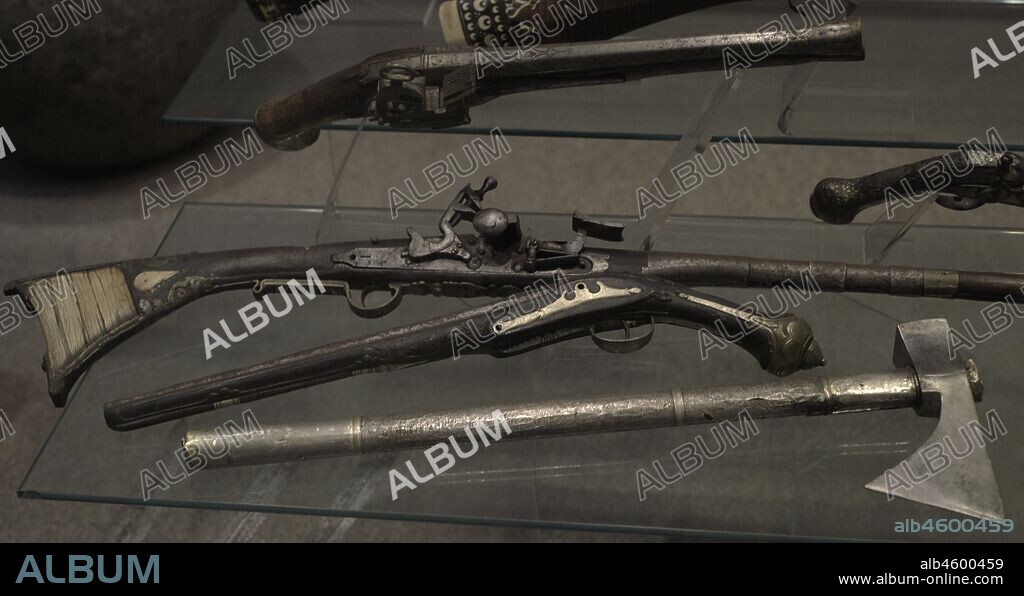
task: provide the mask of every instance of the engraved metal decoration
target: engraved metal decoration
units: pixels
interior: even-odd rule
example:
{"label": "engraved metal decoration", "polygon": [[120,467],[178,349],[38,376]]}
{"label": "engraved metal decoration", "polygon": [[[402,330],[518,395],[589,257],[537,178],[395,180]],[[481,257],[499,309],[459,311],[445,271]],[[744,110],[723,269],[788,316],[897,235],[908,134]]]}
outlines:
{"label": "engraved metal decoration", "polygon": [[492,330],[498,335],[510,333],[532,323],[553,315],[597,301],[640,294],[643,290],[639,287],[619,288],[610,287],[599,281],[595,290],[591,290],[585,282],[576,283],[573,290],[559,297],[552,302],[534,311],[503,322],[495,322],[492,326]]}

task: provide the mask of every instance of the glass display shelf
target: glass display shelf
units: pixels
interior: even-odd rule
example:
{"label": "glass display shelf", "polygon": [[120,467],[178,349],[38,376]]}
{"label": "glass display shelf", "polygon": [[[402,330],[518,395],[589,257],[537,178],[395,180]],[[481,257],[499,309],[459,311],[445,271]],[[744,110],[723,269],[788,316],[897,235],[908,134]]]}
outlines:
{"label": "glass display shelf", "polygon": [[[867,59],[859,63],[823,63],[813,75],[790,120],[790,135],[780,133],[777,125],[786,94],[789,68],[752,69],[745,73],[743,87],[727,105],[713,136],[733,138],[745,126],[759,142],[918,147],[955,147],[995,127],[1010,146],[1024,147],[1024,116],[1016,102],[1021,90],[1020,66],[1009,60],[996,68],[986,67],[975,80],[970,53],[975,46],[991,54],[987,41],[993,38],[1005,57],[1014,51],[1005,30],[1024,18],[1024,9],[1017,3],[964,1],[942,2],[863,0],[852,16],[862,18]],[[258,23],[241,2],[166,112],[167,122],[225,126],[248,126],[258,105],[268,99],[286,95],[383,50],[443,43],[434,5],[421,0],[347,0],[350,11],[338,20],[315,31],[230,78],[226,51],[250,43],[257,54],[268,54]],[[473,110],[473,123],[453,131],[479,133],[500,126],[506,134],[676,140],[709,91],[723,78],[723,71],[690,75],[662,77],[633,83],[522,94],[501,98]],[[721,6],[672,19],[629,34],[632,39],[754,30],[790,12],[786,1],[761,0]],[[336,122],[332,128],[354,130],[359,121]],[[366,130],[386,130],[370,123]]]}
{"label": "glass display shelf", "polygon": [[[414,490],[404,490],[392,501],[388,472],[411,459],[421,470],[426,464],[422,450],[241,468],[201,470],[143,499],[141,473],[165,464],[172,475],[182,472],[173,455],[185,431],[241,421],[247,406],[262,424],[518,403],[606,393],[770,381],[747,354],[736,348],[712,350],[703,362],[696,332],[660,327],[648,347],[630,355],[607,354],[584,338],[504,360],[475,355],[382,374],[366,375],[124,434],[106,428],[102,415],[103,402],[227,369],[450,312],[489,299],[459,300],[409,296],[395,312],[377,321],[355,318],[340,297],[320,296],[239,343],[204,358],[203,329],[238,319],[238,310],[253,299],[242,290],[205,298],[163,319],[104,356],[81,381],[19,489],[21,497],[282,513],[681,534],[702,537],[788,539],[1013,540],[1020,534],[897,534],[895,522],[957,517],[946,512],[868,491],[862,486],[905,457],[929,436],[935,423],[910,411],[757,421],[758,434],[719,455],[682,480],[639,499],[636,471],[670,463],[673,449],[702,440],[712,451],[717,443],[708,426],[495,443]],[[811,322],[828,359],[827,374],[890,370],[895,325],[900,321],[941,316],[960,329],[966,320],[984,330],[983,302],[819,294],[792,310]],[[864,225],[835,227],[800,221],[715,218],[670,218],[660,237],[659,250],[856,261],[863,252]],[[158,254],[309,243],[322,223],[320,209],[185,203]],[[1024,371],[1018,361],[1024,327],[1017,324],[973,348],[987,389],[979,411],[997,410],[1009,432],[988,447],[1008,517],[1018,520],[1024,511],[1024,455],[1017,430],[1024,424]],[[891,250],[888,263],[1021,272],[1020,231],[915,227]],[[406,225],[430,234],[440,213],[416,208],[393,222],[383,210],[340,209],[329,221],[328,240],[404,237]],[[569,216],[520,214],[524,226],[553,239],[569,237]],[[712,292],[741,303],[763,294],[768,301],[781,299],[768,291],[717,289]]]}

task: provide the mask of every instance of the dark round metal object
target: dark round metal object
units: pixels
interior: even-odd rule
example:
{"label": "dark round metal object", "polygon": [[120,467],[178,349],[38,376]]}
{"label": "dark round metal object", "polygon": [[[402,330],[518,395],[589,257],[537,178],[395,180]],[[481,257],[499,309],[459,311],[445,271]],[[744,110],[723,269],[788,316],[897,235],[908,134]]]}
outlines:
{"label": "dark round metal object", "polygon": [[473,223],[474,229],[482,236],[486,238],[498,238],[502,236],[508,228],[509,224],[509,217],[504,211],[494,208],[488,208],[480,211],[474,216]]}

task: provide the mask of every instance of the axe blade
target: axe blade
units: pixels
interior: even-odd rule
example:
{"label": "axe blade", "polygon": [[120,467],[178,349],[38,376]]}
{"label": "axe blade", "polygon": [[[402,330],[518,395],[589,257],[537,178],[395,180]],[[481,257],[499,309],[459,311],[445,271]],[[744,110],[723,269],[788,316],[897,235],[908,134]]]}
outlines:
{"label": "axe blade", "polygon": [[978,518],[1004,520],[1004,509],[977,415],[974,394],[980,387],[980,380],[970,378],[974,373],[959,359],[949,359],[947,344],[949,325],[943,318],[901,324],[897,333],[893,362],[899,366],[913,366],[917,372],[922,402],[918,412],[928,416],[938,410],[939,420],[936,429],[927,441],[907,458],[865,486],[869,489],[884,493],[891,499],[897,497]]}
{"label": "axe blade", "polygon": [[[886,494],[891,499],[897,497],[978,518],[1000,520],[1005,519],[1003,506],[990,460],[984,447],[978,443],[973,443],[969,454],[962,458],[949,457],[949,466],[934,472],[927,467],[925,457],[934,457],[939,445],[945,446],[951,441],[960,448],[965,448],[965,437],[969,430],[961,431],[966,427],[944,428],[941,424],[927,442],[899,464],[891,468],[865,486],[869,489]],[[977,421],[976,415],[971,411],[972,418]]]}

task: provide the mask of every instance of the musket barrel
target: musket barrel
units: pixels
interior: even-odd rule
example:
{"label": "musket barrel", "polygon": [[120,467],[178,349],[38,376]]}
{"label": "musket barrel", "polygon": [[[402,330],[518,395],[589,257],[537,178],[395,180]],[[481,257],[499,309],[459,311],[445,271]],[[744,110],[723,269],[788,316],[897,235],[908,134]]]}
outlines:
{"label": "musket barrel", "polygon": [[615,395],[595,398],[443,411],[420,414],[354,418],[330,422],[268,426],[259,431],[191,431],[183,437],[184,448],[202,453],[226,453],[221,458],[210,458],[209,467],[225,467],[428,448],[440,443],[477,441],[472,430],[487,427],[503,440],[511,440],[615,432],[739,420],[744,413],[753,419],[872,411],[915,406],[918,400],[918,384],[913,369],[892,372],[828,378],[818,378],[753,385]]}
{"label": "musket barrel", "polygon": [[622,75],[625,80],[652,76],[723,70],[730,64],[727,53],[736,59],[731,62],[754,67],[821,61],[862,61],[865,55],[859,18],[794,30],[780,30],[704,35],[648,40],[627,40],[561,45],[541,45],[527,49],[520,49],[501,56],[501,68],[480,70],[485,74],[482,78],[513,79],[532,76],[557,77],[561,75],[572,77]]}
{"label": "musket barrel", "polygon": [[900,266],[854,264],[822,261],[765,259],[722,255],[694,255],[674,253],[651,253],[644,273],[659,276],[694,287],[723,287],[766,288],[787,285],[810,291],[869,293],[910,297],[929,297],[985,301],[1015,300],[1018,304],[1024,301],[1024,273],[975,272]]}

